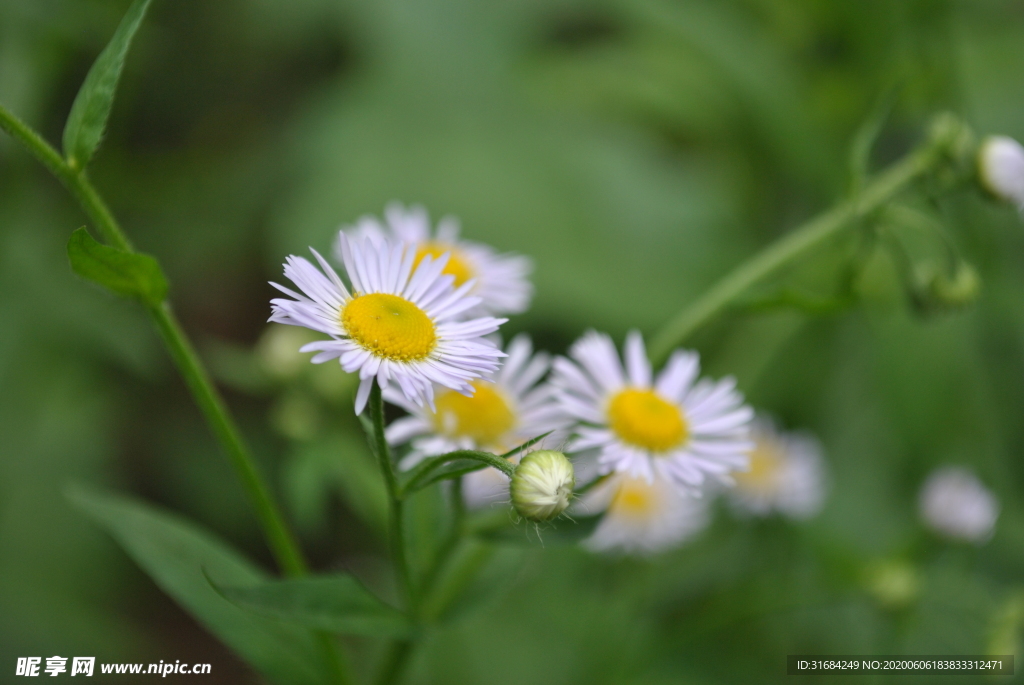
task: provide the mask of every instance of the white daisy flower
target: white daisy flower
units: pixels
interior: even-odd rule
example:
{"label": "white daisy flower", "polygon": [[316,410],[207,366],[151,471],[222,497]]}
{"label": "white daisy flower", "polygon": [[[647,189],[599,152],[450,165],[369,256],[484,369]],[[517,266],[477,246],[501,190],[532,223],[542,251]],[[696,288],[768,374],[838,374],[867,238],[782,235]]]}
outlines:
{"label": "white daisy flower", "polygon": [[556,395],[565,412],[582,423],[576,430],[578,437],[571,446],[573,450],[599,449],[598,462],[602,473],[621,472],[653,482],[658,475],[697,495],[708,477],[731,485],[730,471],[745,468],[748,461],[748,425],[753,415],[731,378],[715,382],[705,379],[698,381],[699,359],[696,352],[676,350],[655,381],[641,335],[635,331],[628,334],[625,347],[625,371],[610,337],[589,331],[569,349],[572,359],[555,359],[552,383],[559,389]]}
{"label": "white daisy flower", "polygon": [[300,351],[317,351],[311,362],[319,364],[338,357],[345,372],[359,372],[360,382],[355,404],[356,414],[364,409],[375,378],[383,390],[394,380],[404,397],[417,405],[433,404],[434,383],[468,395],[474,392],[472,381],[498,368],[503,353],[482,336],[492,333],[506,320],[488,317],[459,321],[460,314],[479,303],[479,298],[468,296],[472,281],[454,289],[452,276],[441,275],[448,259],[428,257],[418,261],[415,251],[403,243],[391,243],[379,237],[352,238],[340,237],[341,257],[351,285],[351,292],[328,263],[312,248],[322,272],[302,257],[289,256],[285,264],[285,275],[300,289],[301,294],[272,282],[273,286],[294,299],[272,299],[273,311],[270,321],[309,328],[330,335],[333,339],[305,344]]}
{"label": "white daisy flower", "polygon": [[444,217],[438,223],[436,233],[432,234],[431,225],[427,211],[421,206],[404,207],[399,203],[390,203],[385,211],[386,227],[373,216],[362,217],[355,226],[343,228],[342,232],[359,235],[376,234],[399,240],[415,247],[417,263],[428,256],[436,258],[449,253],[449,259],[442,273],[453,276],[456,288],[470,281],[475,281],[469,292],[482,300],[476,307],[468,311],[468,315],[491,314],[503,315],[520,313],[527,310],[534,290],[528,278],[533,269],[530,258],[513,254],[499,254],[487,245],[459,239],[460,225],[455,217]]}
{"label": "white daisy flower", "polygon": [[785,433],[778,431],[770,420],[760,417],[753,421],[750,436],[754,446],[749,453],[750,461],[748,470],[734,472],[735,487],[729,490],[729,497],[736,508],[743,512],[764,517],[775,511],[795,519],[808,518],[819,512],[823,503],[826,488],[824,466],[820,444],[810,435],[799,433]]}
{"label": "white daisy flower", "polygon": [[[502,454],[542,434],[555,431],[541,442],[557,446],[565,437],[564,431],[569,421],[559,409],[550,386],[538,384],[550,366],[549,356],[542,352],[533,355],[531,341],[527,335],[518,335],[507,345],[507,360],[496,373],[471,382],[475,391],[470,397],[448,390],[439,390],[434,409],[418,406],[390,388],[384,392],[385,399],[406,409],[411,415],[397,420],[385,429],[388,442],[395,445],[411,442],[411,450],[401,463],[401,468],[411,468],[427,457],[462,449],[472,449]],[[463,477],[463,491],[468,505],[477,506],[508,500],[509,479],[498,470],[489,467]]]}
{"label": "white daisy flower", "polygon": [[701,498],[681,490],[660,475],[652,481],[624,474],[616,474],[584,495],[577,506],[578,514],[589,514],[606,511],[594,532],[583,544],[594,551],[620,551],[630,553],[651,553],[675,546],[694,536],[705,528],[709,521],[709,498]]}
{"label": "white daisy flower", "polygon": [[977,478],[971,471],[962,467],[950,466],[937,469],[929,475],[922,488],[919,499],[920,514],[926,525],[941,535],[955,539],[978,543],[984,542],[991,537],[999,512],[998,500]]}

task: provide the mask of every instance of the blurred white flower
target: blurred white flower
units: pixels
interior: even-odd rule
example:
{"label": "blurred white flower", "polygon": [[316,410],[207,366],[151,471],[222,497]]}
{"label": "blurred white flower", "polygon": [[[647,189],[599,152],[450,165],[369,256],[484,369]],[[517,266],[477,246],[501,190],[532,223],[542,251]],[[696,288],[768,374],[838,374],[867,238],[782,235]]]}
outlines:
{"label": "blurred white flower", "polygon": [[659,476],[697,494],[708,477],[730,485],[729,471],[745,468],[751,444],[748,440],[749,424],[754,412],[745,404],[731,377],[717,382],[706,379],[698,380],[699,360],[696,352],[676,350],[655,381],[641,335],[635,331],[628,334],[625,346],[625,369],[609,336],[590,331],[570,348],[570,359],[556,358],[551,382],[558,388],[557,397],[565,412],[582,423],[576,430],[578,437],[571,446],[574,451],[598,449],[601,473],[620,472],[652,482]]}
{"label": "blurred white flower", "polygon": [[353,226],[343,227],[341,232],[353,235],[369,235],[386,236],[414,247],[417,263],[428,256],[436,259],[447,253],[450,257],[442,273],[453,276],[456,288],[473,280],[469,293],[481,299],[477,306],[467,311],[467,315],[493,314],[500,315],[521,313],[527,309],[534,290],[528,278],[533,269],[530,258],[513,254],[500,254],[487,245],[459,239],[460,228],[458,220],[453,217],[444,217],[438,223],[436,232],[432,234],[431,224],[427,211],[421,206],[404,207],[401,203],[390,203],[385,210],[385,225],[373,216],[364,216]]}
{"label": "blurred white flower", "polygon": [[[541,444],[559,445],[564,438],[568,420],[554,401],[552,387],[538,384],[550,367],[550,358],[544,352],[533,354],[531,341],[527,335],[519,335],[507,345],[507,360],[497,372],[472,382],[474,395],[466,396],[450,390],[439,389],[434,410],[411,403],[397,390],[390,388],[385,392],[385,399],[406,409],[411,416],[398,419],[388,426],[386,433],[388,441],[396,446],[411,441],[411,450],[401,463],[402,468],[411,468],[427,457],[462,449],[480,450],[503,454],[537,436],[553,431]],[[508,500],[508,478],[498,470],[490,467],[466,475],[463,479],[463,492],[468,505],[477,506]]]}
{"label": "blurred white flower", "polygon": [[356,397],[356,414],[364,409],[374,378],[384,389],[394,380],[404,397],[418,405],[432,404],[434,383],[470,395],[473,391],[472,381],[498,368],[503,353],[482,336],[492,333],[506,320],[487,317],[458,322],[460,315],[480,302],[478,298],[468,296],[471,282],[455,290],[452,277],[441,275],[448,259],[427,257],[417,262],[415,251],[402,243],[390,243],[379,237],[352,238],[340,237],[342,259],[352,288],[351,293],[325,259],[311,249],[323,272],[301,257],[289,256],[285,264],[285,275],[301,290],[301,294],[272,282],[273,286],[293,299],[273,298],[270,321],[307,328],[331,335],[332,339],[305,344],[300,351],[317,351],[311,362],[319,364],[338,357],[344,371],[359,372],[361,382]]}
{"label": "blurred white flower", "polygon": [[774,511],[795,519],[809,518],[819,512],[824,500],[826,481],[820,443],[809,434],[779,432],[770,420],[758,416],[752,424],[750,437],[755,447],[749,452],[750,461],[748,470],[734,472],[735,487],[729,490],[728,496],[735,507],[743,512],[757,516],[767,516]]}
{"label": "blurred white flower", "polygon": [[1015,205],[1024,214],[1024,147],[1012,138],[1004,136],[989,136],[981,144],[978,155],[978,165],[980,181],[985,189],[997,198]]}
{"label": "blurred white flower", "polygon": [[937,469],[929,475],[922,488],[919,500],[920,513],[925,523],[937,533],[950,538],[978,543],[984,542],[991,537],[999,512],[999,505],[995,497],[976,477],[971,471],[962,467],[950,466]]}
{"label": "blurred white flower", "polygon": [[523,456],[512,477],[509,489],[512,505],[521,516],[531,521],[547,521],[561,514],[569,505],[575,483],[574,470],[571,462],[562,452],[551,450],[537,450]]}
{"label": "blurred white flower", "polygon": [[584,544],[594,551],[619,551],[629,553],[648,554],[676,546],[703,530],[710,520],[708,499],[680,489],[660,475],[651,480],[626,474],[615,474],[581,497],[578,511],[582,516],[605,512],[597,528]]}

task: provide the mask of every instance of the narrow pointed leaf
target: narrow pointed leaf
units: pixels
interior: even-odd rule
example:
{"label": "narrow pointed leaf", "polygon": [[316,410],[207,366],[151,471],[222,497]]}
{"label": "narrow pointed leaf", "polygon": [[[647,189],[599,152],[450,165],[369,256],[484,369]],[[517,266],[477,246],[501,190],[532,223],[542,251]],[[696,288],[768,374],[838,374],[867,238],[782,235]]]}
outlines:
{"label": "narrow pointed leaf", "polygon": [[134,297],[151,306],[159,305],[166,297],[168,284],[158,263],[153,257],[144,254],[128,252],[99,243],[82,227],[73,232],[66,248],[73,271],[81,277],[94,282],[122,296]]}
{"label": "narrow pointed leaf", "polygon": [[337,633],[381,637],[403,637],[409,635],[413,627],[411,621],[401,612],[377,598],[351,575],[345,574],[276,581],[250,587],[233,587],[220,585],[211,573],[211,583],[223,596],[237,605],[254,613],[281,621]]}
{"label": "narrow pointed leaf", "polygon": [[138,501],[75,487],[67,492],[71,503],[114,537],[131,558],[169,595],[211,632],[247,662],[273,682],[291,685],[321,685],[331,682],[331,670],[322,646],[311,631],[253,615],[226,600],[211,587],[204,572],[224,583],[239,587],[259,585],[269,581],[268,576],[223,542],[190,521]]}
{"label": "narrow pointed leaf", "polygon": [[135,0],[122,20],[111,40],[91,67],[76,97],[65,125],[63,136],[64,152],[68,162],[74,169],[84,169],[101,141],[111,109],[117,86],[131,42],[150,4],[150,0]]}

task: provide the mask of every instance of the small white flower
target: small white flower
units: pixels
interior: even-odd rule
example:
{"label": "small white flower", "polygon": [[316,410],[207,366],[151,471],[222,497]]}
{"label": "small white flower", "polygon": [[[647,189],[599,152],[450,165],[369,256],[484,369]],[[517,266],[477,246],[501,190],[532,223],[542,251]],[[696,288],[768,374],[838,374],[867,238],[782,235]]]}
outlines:
{"label": "small white flower", "polygon": [[734,505],[742,511],[757,516],[766,516],[775,511],[795,519],[809,518],[820,511],[825,495],[825,476],[820,444],[810,435],[799,433],[784,433],[777,430],[770,420],[758,417],[752,424],[750,437],[755,447],[749,452],[750,460],[749,470],[732,473],[736,486],[729,490],[729,496]]}
{"label": "small white flower", "polygon": [[920,513],[925,523],[937,533],[955,539],[980,543],[991,537],[999,512],[999,505],[994,495],[984,487],[971,471],[962,467],[950,466],[937,469],[930,474],[922,488],[919,500]]}
{"label": "small white flower", "polygon": [[[564,429],[568,421],[553,398],[553,389],[547,385],[537,385],[550,366],[549,356],[544,353],[533,354],[529,336],[519,335],[508,344],[506,361],[496,373],[472,382],[475,392],[471,397],[448,390],[439,389],[434,410],[410,402],[392,388],[384,392],[385,399],[406,409],[410,416],[399,419],[387,427],[387,440],[396,446],[411,441],[411,450],[401,463],[402,468],[412,468],[424,458],[462,449],[480,450],[503,454],[533,438],[555,430],[542,443],[557,446],[564,438]],[[486,468],[463,477],[463,493],[469,506],[480,506],[508,500],[508,478],[495,468]]]}
{"label": "small white flower", "polygon": [[338,357],[345,372],[359,372],[360,382],[355,405],[357,414],[364,408],[375,378],[383,390],[393,381],[405,397],[418,405],[433,403],[434,383],[470,395],[473,391],[472,381],[497,369],[502,352],[484,337],[506,320],[487,317],[458,322],[458,317],[480,300],[468,295],[472,282],[454,289],[452,277],[442,275],[447,258],[425,258],[417,263],[414,249],[373,236],[352,239],[340,237],[342,258],[351,286],[351,292],[328,263],[312,249],[323,272],[301,257],[289,256],[285,264],[285,275],[301,290],[301,294],[272,282],[274,286],[292,299],[272,299],[273,311],[270,321],[309,328],[330,335],[332,339],[303,345],[301,352],[317,351],[311,362],[319,364]]}
{"label": "small white flower", "polygon": [[569,359],[556,358],[552,382],[559,390],[557,397],[565,412],[581,422],[572,450],[598,449],[601,473],[621,472],[653,482],[658,475],[697,494],[708,477],[731,485],[730,471],[744,468],[748,460],[748,425],[753,415],[731,378],[716,382],[705,379],[698,381],[699,359],[696,352],[677,350],[655,381],[640,333],[630,332],[625,345],[625,372],[610,337],[590,331],[572,346]]}
{"label": "small white flower", "polygon": [[652,553],[678,545],[703,530],[710,520],[708,499],[680,489],[660,476],[651,481],[624,474],[617,474],[597,486],[580,499],[579,514],[590,514],[605,510],[603,518],[585,545],[595,551],[620,551],[630,553]]}
{"label": "small white flower", "polygon": [[981,183],[986,190],[999,199],[1016,205],[1020,211],[1024,213],[1024,147],[1012,138],[1004,136],[990,136],[982,142],[978,155],[978,167]]}
{"label": "small white flower", "polygon": [[454,277],[456,288],[471,280],[476,281],[469,293],[480,298],[480,303],[466,314],[470,315],[486,314],[503,315],[521,313],[528,308],[534,290],[528,278],[532,270],[531,260],[523,256],[512,254],[499,254],[487,245],[459,239],[460,228],[458,220],[453,217],[444,217],[438,223],[436,232],[432,236],[431,224],[426,210],[420,206],[403,207],[400,203],[390,203],[385,211],[386,227],[373,216],[362,217],[355,226],[342,228],[342,232],[366,235],[384,235],[415,247],[417,261],[429,256],[437,258],[446,253],[450,256],[443,273]]}
{"label": "small white flower", "polygon": [[511,479],[509,490],[512,503],[517,512],[526,519],[534,521],[547,521],[561,514],[569,505],[575,483],[574,469],[571,462],[563,453],[552,450],[537,450],[523,456]]}

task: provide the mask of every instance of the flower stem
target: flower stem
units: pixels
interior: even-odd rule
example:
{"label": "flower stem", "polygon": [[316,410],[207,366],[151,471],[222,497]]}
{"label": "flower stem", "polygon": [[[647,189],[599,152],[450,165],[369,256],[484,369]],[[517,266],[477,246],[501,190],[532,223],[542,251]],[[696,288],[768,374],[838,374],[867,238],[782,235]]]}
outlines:
{"label": "flower stem", "polygon": [[[257,467],[225,402],[213,383],[192,344],[174,314],[169,303],[165,301],[157,306],[147,307],[148,314],[209,425],[227,455],[254,509],[270,549],[284,574],[290,576],[302,576],[309,572],[297,540],[287,525],[271,491]],[[134,252],[134,248],[112,213],[83,170],[76,170],[36,132],[0,105],[0,127],[18,141],[50,171],[74,196],[108,244],[127,252]],[[345,662],[332,637],[324,633],[317,633],[317,639],[324,645],[336,682],[343,684],[351,682]]]}
{"label": "flower stem", "polygon": [[[403,498],[385,434],[383,397],[380,386],[374,381],[369,397],[373,442],[373,451],[377,457],[385,483],[389,501],[389,543],[392,558],[407,612],[414,621],[420,621],[418,598],[405,548]],[[381,685],[389,685],[399,681],[415,645],[415,639],[409,638],[394,641],[388,648],[375,682]]]}
{"label": "flower stem", "polygon": [[380,387],[375,381],[370,392],[369,403],[373,432],[374,448],[385,483],[390,505],[389,518],[389,533],[391,554],[407,610],[415,620],[417,608],[415,588],[407,558],[405,547],[403,512],[403,501],[385,433],[383,401]]}
{"label": "flower stem", "polygon": [[945,138],[933,138],[885,170],[853,197],[803,224],[737,267],[714,285],[699,298],[668,321],[653,338],[650,347],[650,357],[655,364],[664,362],[672,350],[724,310],[752,286],[779,272],[782,268],[801,258],[848,227],[858,225],[857,220],[872,213],[934,168],[944,157],[945,147],[948,142]]}

